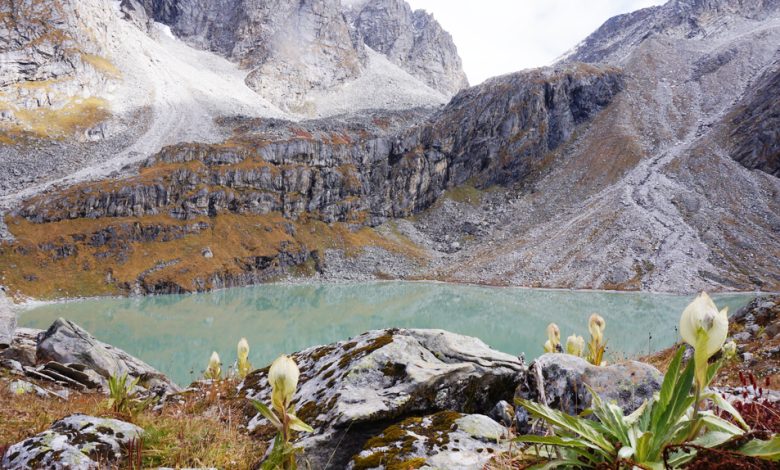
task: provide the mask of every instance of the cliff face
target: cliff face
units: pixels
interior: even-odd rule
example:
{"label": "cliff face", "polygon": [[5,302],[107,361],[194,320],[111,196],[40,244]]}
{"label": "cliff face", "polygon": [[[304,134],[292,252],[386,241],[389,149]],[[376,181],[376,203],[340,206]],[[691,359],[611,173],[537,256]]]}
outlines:
{"label": "cliff face", "polygon": [[579,66],[569,69],[546,69],[501,77],[460,93],[448,106],[410,129],[391,134],[382,128],[381,115],[352,122],[314,121],[297,124],[249,122],[228,143],[216,145],[184,144],[166,148],[147,162],[138,177],[71,188],[62,195],[39,197],[26,204],[19,214],[38,223],[80,218],[123,217],[167,214],[183,220],[226,212],[264,214],[278,212],[289,218],[315,217],[327,222],[356,222],[376,225],[390,218],[407,217],[430,206],[445,189],[469,182],[482,186],[517,183],[543,164],[544,156],[570,138],[576,126],[589,120],[620,91],[622,82],[619,70]]}
{"label": "cliff face", "polygon": [[351,8],[344,8],[339,0],[305,0],[300,2],[287,0],[262,1],[254,0],[221,0],[216,2],[200,0],[143,0],[146,11],[151,18],[170,26],[175,34],[198,47],[209,49],[238,62],[250,72],[247,83],[262,95],[279,104],[299,100],[312,90],[328,90],[358,77],[369,65],[364,44],[386,56],[391,61],[435,90],[449,96],[468,85],[460,61],[451,38],[431,16],[421,11],[413,12],[403,0],[382,0],[356,4]]}
{"label": "cliff face", "polygon": [[780,62],[778,65],[759,80],[753,89],[737,106],[732,118],[726,122],[730,143],[727,144],[732,157],[747,168],[760,170],[780,178],[780,98]]}
{"label": "cliff face", "polygon": [[346,10],[346,16],[351,26],[355,41],[363,43],[386,56],[394,63],[415,76],[420,78],[431,87],[451,96],[469,85],[462,68],[461,61],[451,36],[441,28],[432,15],[422,10],[413,11],[404,0],[371,0],[354,2]]}
{"label": "cliff face", "polygon": [[[617,69],[579,66],[572,68],[546,69],[506,76],[460,93],[448,106],[437,112],[375,113],[366,116],[295,123],[280,121],[238,119],[229,123],[235,131],[229,140],[217,145],[185,144],[167,147],[145,163],[137,176],[81,185],[30,199],[9,222],[18,238],[17,244],[0,250],[6,266],[17,266],[12,277],[27,276],[28,287],[51,296],[34,267],[39,253],[69,275],[57,285],[81,278],[79,285],[92,285],[109,292],[181,292],[260,282],[291,272],[304,273],[323,270],[326,249],[338,248],[350,254],[369,246],[386,254],[424,262],[428,255],[405,237],[395,233],[388,237],[370,228],[392,219],[414,215],[432,206],[446,190],[467,182],[480,186],[520,183],[545,164],[544,156],[566,142],[578,127],[590,120],[620,92],[623,81]],[[88,276],[81,268],[90,265]]]}

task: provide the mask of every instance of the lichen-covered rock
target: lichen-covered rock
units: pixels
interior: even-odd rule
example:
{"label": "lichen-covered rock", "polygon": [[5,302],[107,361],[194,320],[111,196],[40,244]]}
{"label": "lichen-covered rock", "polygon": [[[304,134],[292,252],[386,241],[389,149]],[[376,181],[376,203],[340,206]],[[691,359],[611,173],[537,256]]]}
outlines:
{"label": "lichen-covered rock", "polygon": [[4,350],[0,350],[0,359],[5,360],[11,360],[19,362],[23,366],[30,367],[35,366],[37,361],[36,357],[37,337],[42,331],[37,329],[25,328],[16,328],[10,346]]}
{"label": "lichen-covered rock", "polygon": [[[662,374],[654,367],[648,364],[632,361],[601,367],[594,366],[581,358],[566,354],[545,354],[530,364],[527,378],[517,389],[515,397],[532,400],[573,415],[578,414],[591,405],[592,397],[586,386],[588,386],[604,400],[614,401],[627,413],[634,411],[660,389]],[[517,431],[523,433],[529,431],[528,414],[519,405],[516,414]]]}
{"label": "lichen-covered rock", "polygon": [[16,326],[16,315],[11,308],[11,303],[6,297],[4,291],[0,287],[0,350],[8,349],[13,341],[13,336]]}
{"label": "lichen-covered rock", "polygon": [[131,442],[142,437],[143,430],[135,425],[114,419],[100,418],[83,415],[72,415],[56,422],[46,431],[11,446],[4,455],[0,467],[7,469],[45,468],[50,469],[99,469],[122,460],[123,449]]}
{"label": "lichen-covered rock", "polygon": [[134,378],[140,378],[140,384],[147,388],[160,387],[171,390],[178,390],[177,386],[161,373],[147,364],[119,349],[99,341],[82,328],[70,321],[60,318],[53,323],[50,328],[39,336],[37,347],[37,356],[39,361],[52,361],[64,364],[80,364],[95,371],[104,378],[125,373]]}
{"label": "lichen-covered rock", "polygon": [[[509,399],[526,371],[525,365],[513,356],[493,350],[478,339],[437,330],[392,329],[368,332],[348,341],[308,349],[293,355],[302,373],[295,404],[298,416],[315,428],[315,433],[305,437],[300,441],[313,468],[322,468],[329,460],[334,468],[343,468],[351,457],[361,450],[365,441],[387,426],[388,421],[416,415],[424,415],[447,410],[469,413],[486,413],[500,400]],[[270,388],[267,379],[267,368],[250,374],[242,385],[242,391],[251,398],[269,403]],[[249,423],[250,429],[261,433],[268,423],[259,416],[253,416]]]}
{"label": "lichen-covered rock", "polygon": [[477,414],[465,415],[457,412],[445,411],[430,416],[409,418],[398,424],[389,427],[377,436],[369,439],[363,450],[352,458],[347,468],[351,470],[382,469],[394,468],[403,469],[418,468],[444,470],[466,470],[482,468],[493,456],[508,449],[509,445],[507,429],[486,416]]}

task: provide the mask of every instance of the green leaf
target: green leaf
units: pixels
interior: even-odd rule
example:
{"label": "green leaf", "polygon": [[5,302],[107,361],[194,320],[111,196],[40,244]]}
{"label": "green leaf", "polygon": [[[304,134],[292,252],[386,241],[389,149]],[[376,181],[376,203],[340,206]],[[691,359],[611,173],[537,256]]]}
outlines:
{"label": "green leaf", "polygon": [[513,439],[513,442],[559,446],[563,447],[586,448],[591,448],[581,440],[581,439],[551,435],[552,436],[522,435]]}
{"label": "green leaf", "polygon": [[282,424],[278,417],[264,404],[256,400],[252,400],[252,403],[257,410],[267,419],[270,421],[273,426],[280,430],[283,428]]}
{"label": "green leaf", "polygon": [[717,431],[710,431],[701,435],[692,441],[691,442],[692,444],[708,448],[714,448],[722,445],[735,437],[733,434],[727,432]]}
{"label": "green leaf", "polygon": [[661,387],[659,395],[659,403],[663,406],[667,406],[670,401],[672,394],[672,392],[678,380],[679,372],[682,359],[686,348],[683,344],[678,349],[673,358],[668,368]]}
{"label": "green leaf", "polygon": [[741,436],[744,432],[741,428],[721,418],[716,416],[710,412],[700,412],[700,420],[706,425],[709,430],[723,432],[731,434],[733,436]]}
{"label": "green leaf", "polygon": [[293,414],[287,414],[288,418],[290,421],[290,425],[291,429],[301,432],[313,433],[315,431],[312,427],[305,423]]}
{"label": "green leaf", "polygon": [[762,458],[767,460],[776,461],[780,461],[780,435],[776,435],[771,439],[767,441],[761,440],[751,440],[738,449],[739,452],[749,456]]}
{"label": "green leaf", "polygon": [[589,447],[607,456],[615,454],[615,448],[602,434],[593,421],[581,418],[574,417],[562,412],[528,400],[518,399],[517,403],[524,407],[533,415],[569,432],[580,436]]}
{"label": "green leaf", "polygon": [[746,422],[744,420],[739,412],[725,399],[721,395],[716,392],[710,391],[702,395],[702,398],[710,399],[715,405],[728,413],[746,430],[750,429]]}

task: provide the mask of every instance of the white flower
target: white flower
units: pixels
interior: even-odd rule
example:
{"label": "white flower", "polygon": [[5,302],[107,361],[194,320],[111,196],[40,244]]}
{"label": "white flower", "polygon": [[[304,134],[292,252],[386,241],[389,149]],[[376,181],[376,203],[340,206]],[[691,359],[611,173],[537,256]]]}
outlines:
{"label": "white flower", "polygon": [[582,336],[572,335],[567,338],[566,346],[566,350],[568,354],[576,356],[581,357],[584,350],[585,344],[584,338]]}
{"label": "white flower", "polygon": [[221,378],[221,362],[218,353],[214,351],[211,356],[206,370],[204,374],[207,379],[213,379],[215,380]]}
{"label": "white flower", "polygon": [[599,314],[595,313],[590,316],[588,324],[589,331],[592,337],[596,343],[601,344],[603,341],[603,335],[605,327],[605,320]]}
{"label": "white flower", "polygon": [[268,373],[268,380],[272,388],[272,401],[277,410],[284,413],[291,402],[299,380],[300,372],[295,361],[286,355],[282,355],[273,362]]}
{"label": "white flower", "polygon": [[560,345],[560,331],[558,326],[554,323],[550,323],[547,328],[547,335],[548,339],[545,343],[545,352],[558,352]]}
{"label": "white flower", "polygon": [[703,354],[708,358],[715,354],[722,348],[728,333],[728,326],[727,307],[719,311],[713,301],[706,293],[702,292],[694,301],[689,304],[683,312],[680,319],[680,333],[684,341],[695,348],[704,348]]}
{"label": "white flower", "polygon": [[245,338],[241,338],[237,346],[237,372],[240,378],[245,378],[249,374],[251,367],[248,359],[249,351],[249,346],[248,342]]}
{"label": "white flower", "polygon": [[248,342],[246,338],[241,338],[237,346],[237,355],[239,363],[247,362],[248,358],[249,350],[249,346]]}

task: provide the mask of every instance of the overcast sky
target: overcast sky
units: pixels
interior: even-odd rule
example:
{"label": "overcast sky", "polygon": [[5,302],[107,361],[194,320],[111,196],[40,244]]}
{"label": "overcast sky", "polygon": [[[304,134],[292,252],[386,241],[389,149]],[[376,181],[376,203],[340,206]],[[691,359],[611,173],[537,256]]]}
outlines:
{"label": "overcast sky", "polygon": [[487,78],[528,68],[547,65],[586,37],[608,19],[615,15],[654,5],[663,4],[666,0],[407,0],[414,9],[422,8],[433,14],[446,31],[451,33],[463,62],[465,71],[472,85],[480,83]]}

